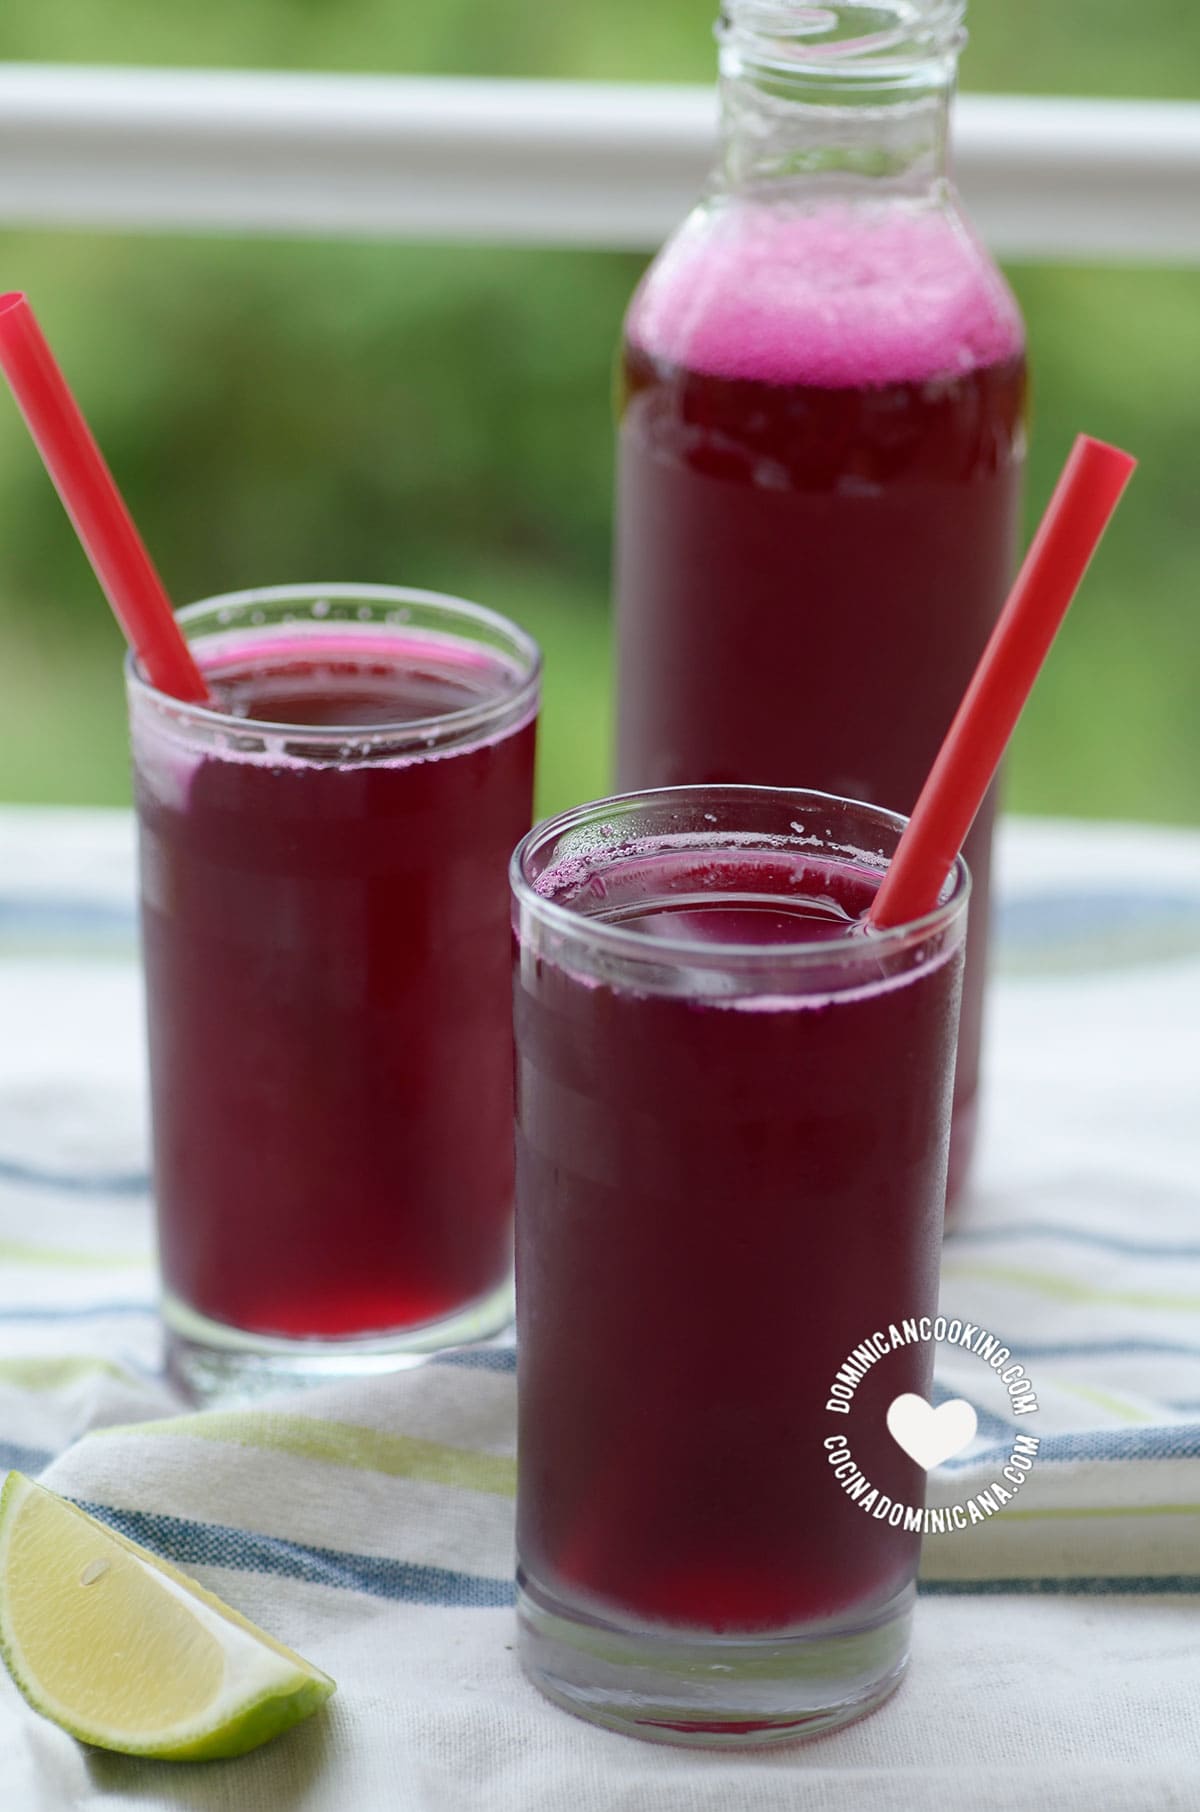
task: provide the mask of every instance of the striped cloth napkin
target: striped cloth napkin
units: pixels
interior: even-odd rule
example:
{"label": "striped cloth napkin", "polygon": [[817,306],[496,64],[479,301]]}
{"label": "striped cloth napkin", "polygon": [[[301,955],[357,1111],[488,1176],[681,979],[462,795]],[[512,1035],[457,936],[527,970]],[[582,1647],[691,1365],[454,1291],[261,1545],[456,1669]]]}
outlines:
{"label": "striped cloth napkin", "polygon": [[[162,1379],[155,1312],[129,822],[122,814],[10,812],[0,815],[0,1460],[35,1475],[178,1564],[338,1678],[329,1712],[240,1762],[171,1767],[86,1751],[31,1712],[0,1676],[0,1807],[15,1812],[188,1806],[199,1812],[448,1812],[605,1812],[920,1809],[941,1797],[960,1809],[1200,1808],[1200,1083],[1200,835],[1016,821],[1002,830],[1000,972],[991,1005],[988,1108],[977,1181],[944,1256],[942,1310],[961,1344],[939,1346],[936,1395],[970,1400],[979,1420],[973,1445],[930,1475],[929,1505],[948,1525],[926,1537],[912,1676],[874,1717],[812,1744],[736,1754],[659,1749],[589,1727],[549,1707],[525,1684],[515,1660],[511,1586],[515,1408],[512,1346],[455,1351],[397,1377],[262,1400],[250,1408],[187,1413]],[[1014,1419],[1004,1380],[978,1349],[994,1336],[1035,1388],[1037,1413]],[[1037,1434],[1037,1457],[1007,1503],[994,1500],[1016,1433]],[[971,1501],[979,1514],[955,1529],[950,1513]]]}

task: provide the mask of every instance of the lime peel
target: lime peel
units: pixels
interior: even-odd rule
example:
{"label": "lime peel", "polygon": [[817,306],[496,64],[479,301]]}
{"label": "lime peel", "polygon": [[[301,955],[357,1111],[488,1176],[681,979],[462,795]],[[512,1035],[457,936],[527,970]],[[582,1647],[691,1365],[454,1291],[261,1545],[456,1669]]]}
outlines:
{"label": "lime peel", "polygon": [[0,1493],[0,1655],[29,1704],[83,1742],[118,1752],[174,1760],[228,1757],[244,1753],[315,1711],[336,1688],[331,1679],[169,1564],[19,1472],[10,1472]]}

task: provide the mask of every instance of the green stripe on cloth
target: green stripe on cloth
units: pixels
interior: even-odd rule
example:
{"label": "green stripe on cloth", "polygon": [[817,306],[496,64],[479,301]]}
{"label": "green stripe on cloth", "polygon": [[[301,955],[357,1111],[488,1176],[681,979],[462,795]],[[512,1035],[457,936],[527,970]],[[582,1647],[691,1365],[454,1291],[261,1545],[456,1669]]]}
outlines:
{"label": "green stripe on cloth", "polygon": [[34,1266],[61,1267],[73,1269],[123,1269],[148,1267],[151,1261],[147,1253],[98,1253],[58,1248],[33,1246],[18,1242],[0,1241],[0,1262]]}
{"label": "green stripe on cloth", "polygon": [[288,1454],[301,1459],[455,1487],[507,1498],[515,1496],[516,1459],[471,1451],[414,1437],[382,1433],[369,1427],[269,1412],[215,1411],[94,1430],[89,1438],[154,1435],[205,1440]]}
{"label": "green stripe on cloth", "polygon": [[1096,1287],[1083,1281],[1055,1274],[1012,1267],[944,1264],[942,1278],[979,1281],[1010,1285],[1062,1302],[1098,1304],[1189,1313],[1200,1310],[1200,1295],[1177,1295],[1143,1291],[1112,1291]]}
{"label": "green stripe on cloth", "polygon": [[1133,1424],[1154,1424],[1155,1416],[1143,1408],[1131,1405],[1114,1393],[1075,1383],[1056,1380],[1056,1388],[1107,1411],[1122,1421]]}
{"label": "green stripe on cloth", "polygon": [[24,1357],[0,1358],[0,1383],[5,1382],[32,1390],[53,1390],[87,1376],[100,1375],[122,1380],[130,1375],[116,1363],[106,1358],[82,1356],[58,1357]]}
{"label": "green stripe on cloth", "polygon": [[1200,1517],[1200,1503],[1129,1506],[1078,1506],[1027,1510],[1004,1508],[997,1513],[997,1520],[1012,1521],[1034,1521],[1054,1519],[1063,1520],[1188,1515]]}

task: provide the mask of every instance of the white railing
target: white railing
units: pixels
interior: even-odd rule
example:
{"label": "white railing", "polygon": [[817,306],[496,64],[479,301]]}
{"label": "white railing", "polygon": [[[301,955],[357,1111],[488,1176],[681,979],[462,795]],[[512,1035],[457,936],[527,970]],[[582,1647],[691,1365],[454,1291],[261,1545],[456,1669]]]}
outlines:
{"label": "white railing", "polygon": [[[260,74],[0,65],[0,225],[499,241],[632,249],[656,245],[698,191],[712,156],[716,103],[711,89],[565,83]],[[956,139],[958,178],[980,227],[998,252],[1018,258],[1200,262],[1200,104],[967,96],[958,103]]]}

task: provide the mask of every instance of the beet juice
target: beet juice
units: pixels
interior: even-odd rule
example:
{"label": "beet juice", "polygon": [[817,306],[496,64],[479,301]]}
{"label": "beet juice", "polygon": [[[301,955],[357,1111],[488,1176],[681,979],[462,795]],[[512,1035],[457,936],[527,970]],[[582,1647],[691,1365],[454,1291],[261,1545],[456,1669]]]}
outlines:
{"label": "beet juice", "polygon": [[511,1061],[506,870],[510,848],[530,823],[537,679],[533,646],[500,618],[418,594],[291,590],[200,605],[183,620],[217,707],[212,713],[178,705],[131,679],[132,736],[140,839],[156,1196],[167,1321],[181,1343],[270,1355],[302,1342],[304,1359],[364,1342],[382,1351],[434,1342],[504,1320],[511,1262]]}
{"label": "beet juice", "polygon": [[[731,0],[722,55],[726,155],[721,182],[653,263],[629,310],[624,351],[616,548],[619,646],[619,785],[629,788],[718,780],[812,786],[910,812],[1006,593],[1018,534],[1025,381],[1022,323],[1011,293],[961,217],[944,173],[945,125],[958,11],[926,0],[907,11],[912,40],[881,50],[867,25],[822,42],[811,8],[777,6],[780,35],[767,43],[746,22],[747,0]],[[974,880],[951,1164],[952,1190],[963,1177],[972,1141],[977,1091],[993,796],[980,814],[965,852]],[[820,14],[854,24],[863,9],[835,4]]]}
{"label": "beet juice", "polygon": [[903,1662],[920,1536],[863,1514],[837,1489],[822,1440],[832,1424],[878,1490],[911,1507],[923,1504],[924,1476],[887,1433],[886,1407],[899,1392],[929,1393],[929,1348],[908,1348],[865,1377],[846,1421],[826,1414],[830,1380],[872,1330],[935,1309],[966,909],[962,865],[932,921],[879,934],[862,923],[899,830],[892,815],[813,794],[716,787],[631,796],[558,819],[526,838],[513,869],[517,906],[519,1468],[518,1539],[525,1665],[553,1697],[644,1734],[794,1733],[862,1710],[891,1686]]}

